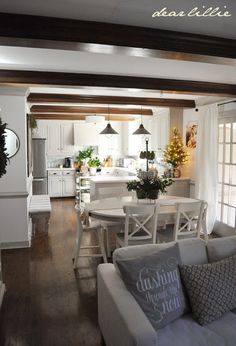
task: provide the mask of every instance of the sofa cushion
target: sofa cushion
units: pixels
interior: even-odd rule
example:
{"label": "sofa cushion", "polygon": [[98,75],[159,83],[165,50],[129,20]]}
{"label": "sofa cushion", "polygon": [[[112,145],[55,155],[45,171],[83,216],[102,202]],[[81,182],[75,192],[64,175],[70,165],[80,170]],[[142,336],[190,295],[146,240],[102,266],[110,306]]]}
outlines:
{"label": "sofa cushion", "polygon": [[232,237],[218,238],[212,239],[208,241],[207,246],[207,250],[208,258],[209,262],[214,262],[230,256],[236,255],[236,236],[230,236]]}
{"label": "sofa cushion", "polygon": [[148,318],[155,329],[161,328],[172,321],[181,316],[186,312],[187,304],[183,292],[178,267],[180,260],[178,245],[177,243],[172,246],[155,254],[124,260],[118,260],[117,262],[123,281],[128,289],[135,298]]}
{"label": "sofa cushion", "polygon": [[209,325],[203,327],[193,320],[191,316],[187,314],[172,322],[163,328],[158,330],[157,334],[158,336],[158,345],[169,346],[224,346],[228,345],[224,340],[224,338],[215,331],[208,328]]}
{"label": "sofa cushion", "polygon": [[235,308],[236,308],[236,256],[233,256],[220,261],[212,263],[200,265],[180,265],[180,271],[189,299],[194,319],[202,325],[207,324],[219,318],[226,312]]}
{"label": "sofa cushion", "polygon": [[[200,264],[208,262],[205,243],[202,239],[186,239],[178,242],[181,260],[182,264]],[[117,270],[118,268],[116,264],[117,260],[131,259],[140,256],[148,255],[156,253],[162,250],[173,246],[176,242],[168,242],[170,243],[138,245],[120,248],[115,250],[113,254],[113,262]]]}

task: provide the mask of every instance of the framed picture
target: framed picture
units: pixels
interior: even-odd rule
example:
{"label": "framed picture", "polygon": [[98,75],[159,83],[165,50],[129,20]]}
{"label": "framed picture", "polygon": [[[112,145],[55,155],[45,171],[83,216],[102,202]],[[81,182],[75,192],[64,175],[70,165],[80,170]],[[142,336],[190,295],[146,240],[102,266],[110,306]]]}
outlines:
{"label": "framed picture", "polygon": [[198,124],[196,120],[195,122],[191,122],[187,123],[186,130],[186,146],[189,148],[196,148],[197,138],[197,130]]}

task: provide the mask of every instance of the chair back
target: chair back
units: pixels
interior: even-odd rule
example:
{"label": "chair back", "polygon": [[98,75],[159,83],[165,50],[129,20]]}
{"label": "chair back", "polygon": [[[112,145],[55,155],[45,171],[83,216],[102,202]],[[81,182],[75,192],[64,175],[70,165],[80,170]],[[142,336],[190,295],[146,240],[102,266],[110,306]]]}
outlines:
{"label": "chair back", "polygon": [[136,241],[134,242],[140,241],[140,243],[148,240],[152,243],[156,243],[156,235],[157,223],[159,208],[159,203],[154,205],[143,205],[137,206],[125,205],[123,208],[125,215],[126,213],[125,223],[124,246],[128,246],[129,242]]}
{"label": "chair back", "polygon": [[202,228],[203,224],[204,210],[205,206],[205,202],[199,200],[199,201],[191,203],[176,203],[176,210],[177,210],[175,223],[174,228],[174,238],[176,242],[180,237],[182,237],[187,236],[185,237],[191,236],[200,237],[200,232]]}

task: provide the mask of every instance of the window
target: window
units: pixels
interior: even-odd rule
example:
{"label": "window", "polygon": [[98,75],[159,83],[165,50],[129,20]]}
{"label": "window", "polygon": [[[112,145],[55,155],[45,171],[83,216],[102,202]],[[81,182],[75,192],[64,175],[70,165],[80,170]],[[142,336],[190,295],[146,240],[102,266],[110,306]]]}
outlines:
{"label": "window", "polygon": [[233,227],[236,227],[236,116],[233,118],[220,118],[218,126],[218,206],[217,219]]}

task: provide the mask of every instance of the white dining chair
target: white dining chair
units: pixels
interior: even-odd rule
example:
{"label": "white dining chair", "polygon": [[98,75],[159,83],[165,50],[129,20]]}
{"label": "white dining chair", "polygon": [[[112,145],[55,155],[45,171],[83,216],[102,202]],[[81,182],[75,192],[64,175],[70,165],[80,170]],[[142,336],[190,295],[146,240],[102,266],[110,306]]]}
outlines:
{"label": "white dining chair", "polygon": [[145,205],[133,206],[127,205],[123,207],[125,215],[125,219],[124,232],[116,233],[116,247],[126,247],[132,245],[151,243],[156,243],[156,233],[158,217],[159,207],[159,203],[154,205]]}
{"label": "white dining chair", "polygon": [[[121,222],[111,221],[101,221],[101,224],[105,232],[106,242],[106,249],[107,257],[111,257],[112,249],[113,246],[115,248],[115,244],[113,245],[113,239],[115,234],[119,232],[123,225]],[[98,190],[98,199],[103,199],[113,197],[122,197],[130,195],[130,193],[127,189],[126,186],[122,187],[116,187],[112,186],[114,187],[99,187]]]}
{"label": "white dining chair", "polygon": [[172,225],[167,225],[165,229],[157,231],[157,242],[164,242],[175,241],[191,237],[195,237],[199,238],[201,232],[203,228],[203,220],[206,213],[207,206],[205,201],[200,201],[188,203],[176,203],[176,208],[175,223]]}
{"label": "white dining chair", "polygon": [[[75,270],[78,266],[78,261],[79,257],[102,257],[105,264],[106,262],[107,264],[107,258],[105,249],[104,244],[104,230],[99,222],[91,221],[90,219],[89,225],[85,225],[82,223],[80,210],[77,206],[76,208],[77,214],[77,228],[76,243],[74,255],[73,259],[74,263],[73,262],[73,267]],[[94,233],[97,239],[97,244],[95,245],[88,245],[82,246],[81,243],[82,245],[83,236],[86,231],[90,231]],[[92,250],[94,249],[98,249],[101,251],[97,253],[90,252],[85,254],[81,254],[81,250]]]}

